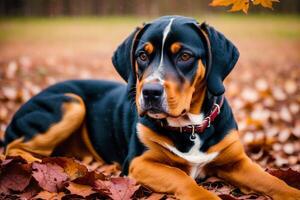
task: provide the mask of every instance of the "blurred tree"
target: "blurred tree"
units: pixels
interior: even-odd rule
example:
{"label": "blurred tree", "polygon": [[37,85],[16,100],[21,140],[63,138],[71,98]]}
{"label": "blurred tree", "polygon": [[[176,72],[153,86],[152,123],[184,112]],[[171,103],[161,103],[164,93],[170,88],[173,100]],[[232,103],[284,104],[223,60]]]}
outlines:
{"label": "blurred tree", "polygon": [[[198,15],[204,12],[216,12],[223,11],[226,9],[220,8],[213,8],[208,5],[212,0],[168,0],[151,0],[153,1],[145,0],[0,0],[0,16],[41,16],[80,15],[143,15],[150,16],[154,15],[177,14],[181,14]],[[273,6],[277,12],[286,13],[300,13],[300,0],[285,0]],[[251,12],[261,12],[263,9],[256,7],[251,7]],[[265,8],[262,12],[266,12]]]}

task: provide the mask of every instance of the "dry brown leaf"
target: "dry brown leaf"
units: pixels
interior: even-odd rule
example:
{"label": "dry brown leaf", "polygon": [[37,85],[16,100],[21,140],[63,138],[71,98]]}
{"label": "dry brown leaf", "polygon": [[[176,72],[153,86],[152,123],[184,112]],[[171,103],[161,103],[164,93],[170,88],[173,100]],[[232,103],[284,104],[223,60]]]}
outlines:
{"label": "dry brown leaf", "polygon": [[137,190],[139,189],[140,185],[136,185],[138,184],[132,179],[120,177],[115,177],[117,178],[112,178],[108,181],[105,181],[97,180],[96,184],[94,188],[95,190],[100,191],[109,191],[108,195],[113,199],[130,199]]}
{"label": "dry brown leaf", "polygon": [[54,163],[60,166],[68,176],[69,180],[71,180],[71,181],[77,178],[85,176],[88,172],[87,168],[74,159],[65,157],[53,157],[49,158],[44,158],[42,159],[42,163]]}
{"label": "dry brown leaf", "polygon": [[41,163],[34,162],[32,165],[32,171],[33,169],[32,175],[38,183],[40,187],[47,191],[52,192],[59,192],[63,187],[64,182],[68,179],[68,177],[63,168],[56,164],[48,163],[43,164]]}
{"label": "dry brown leaf", "polygon": [[18,66],[16,62],[14,61],[12,61],[8,64],[5,75],[7,77],[5,78],[11,79],[16,78],[16,74],[18,69]]}
{"label": "dry brown leaf", "polygon": [[24,190],[29,185],[31,178],[31,171],[30,167],[32,167],[28,164],[24,164],[13,162],[9,162],[5,167],[1,169],[0,174],[0,193],[2,193],[2,192],[7,194],[11,191],[18,191],[20,192]]}
{"label": "dry brown leaf", "polygon": [[69,190],[71,194],[74,194],[82,196],[82,197],[86,197],[94,193],[95,193],[97,192],[93,190],[91,186],[78,184],[71,182],[70,182],[66,188],[67,189]]}
{"label": "dry brown leaf", "polygon": [[62,192],[56,193],[54,192],[42,191],[38,193],[33,199],[35,200],[39,199],[48,200],[61,200],[63,196],[64,196],[66,195]]}

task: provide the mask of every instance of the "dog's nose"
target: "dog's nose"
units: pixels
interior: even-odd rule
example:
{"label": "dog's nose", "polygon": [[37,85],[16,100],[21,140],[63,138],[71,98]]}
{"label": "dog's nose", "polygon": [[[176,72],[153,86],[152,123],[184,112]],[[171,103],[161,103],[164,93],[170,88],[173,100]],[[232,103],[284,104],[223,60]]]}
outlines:
{"label": "dog's nose", "polygon": [[163,93],[164,89],[162,85],[158,83],[148,83],[143,86],[142,93],[145,101],[152,101],[154,102],[160,100],[161,97]]}

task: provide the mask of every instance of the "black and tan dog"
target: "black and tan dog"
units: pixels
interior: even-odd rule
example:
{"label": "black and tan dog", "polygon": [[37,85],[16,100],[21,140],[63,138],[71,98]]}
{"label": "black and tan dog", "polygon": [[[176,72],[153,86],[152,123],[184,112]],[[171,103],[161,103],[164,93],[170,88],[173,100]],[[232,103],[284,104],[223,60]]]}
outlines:
{"label": "black and tan dog", "polygon": [[[237,125],[229,105],[223,95],[225,90],[222,82],[237,62],[239,54],[235,46],[220,33],[206,24],[198,24],[194,19],[178,16],[162,17],[135,30],[118,48],[113,57],[113,63],[118,72],[128,84],[123,84],[104,81],[69,81],[57,84],[46,89],[26,103],[15,115],[7,129],[5,139],[6,155],[21,155],[30,160],[35,160],[43,156],[60,155],[64,152],[77,153],[86,147],[95,158],[109,163],[118,161],[123,167],[123,171],[138,181],[158,192],[171,193],[182,200],[203,199],[219,199],[217,195],[205,190],[195,182],[194,178],[215,175],[228,181],[245,191],[254,191],[266,194],[277,200],[300,200],[300,191],[290,187],[282,181],[270,175],[247,157],[238,136]],[[86,146],[79,146],[82,141]]]}

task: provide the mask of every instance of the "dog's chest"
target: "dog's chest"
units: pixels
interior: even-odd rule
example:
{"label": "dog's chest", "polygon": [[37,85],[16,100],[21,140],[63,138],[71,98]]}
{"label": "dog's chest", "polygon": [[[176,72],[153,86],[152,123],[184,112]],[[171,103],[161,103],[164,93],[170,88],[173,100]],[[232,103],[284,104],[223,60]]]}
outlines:
{"label": "dog's chest", "polygon": [[190,172],[190,176],[194,178],[200,177],[204,177],[205,175],[202,169],[206,164],[210,162],[215,158],[217,157],[218,153],[218,152],[209,153],[205,153],[200,151],[201,143],[202,143],[199,136],[197,134],[196,137],[193,142],[194,142],[194,144],[188,152],[182,152],[175,147],[167,144],[165,144],[165,147],[173,153],[178,156],[182,158],[188,162],[191,168]]}

